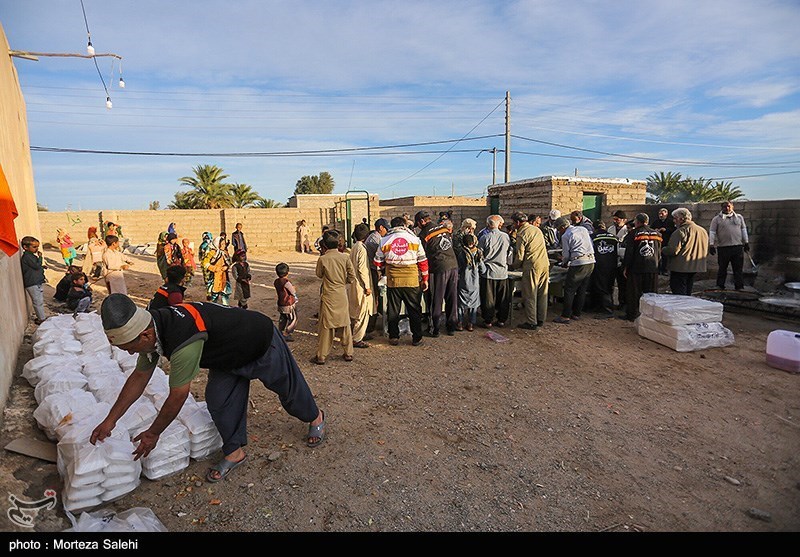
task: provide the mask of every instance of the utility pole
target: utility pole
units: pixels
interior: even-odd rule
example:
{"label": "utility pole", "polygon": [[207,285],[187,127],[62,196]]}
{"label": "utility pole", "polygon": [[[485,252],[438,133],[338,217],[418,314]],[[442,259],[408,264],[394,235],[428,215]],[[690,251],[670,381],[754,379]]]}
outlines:
{"label": "utility pole", "polygon": [[455,197],[455,191],[454,182],[451,182],[451,197]]}
{"label": "utility pole", "polygon": [[505,103],[506,107],[506,116],[505,139],[505,167],[504,182],[507,183],[510,181],[510,158],[511,148],[510,117],[511,119],[510,110],[510,92],[506,91]]}
{"label": "utility pole", "polygon": [[476,159],[483,152],[489,152],[493,154],[492,178],[492,185],[496,185],[496,160],[497,148],[493,147],[492,149],[484,149],[480,150],[476,156]]}

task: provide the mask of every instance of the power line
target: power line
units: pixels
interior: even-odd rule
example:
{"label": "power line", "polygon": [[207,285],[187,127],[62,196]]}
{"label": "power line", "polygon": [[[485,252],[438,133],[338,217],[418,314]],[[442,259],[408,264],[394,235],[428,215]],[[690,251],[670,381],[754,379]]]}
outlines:
{"label": "power line", "polygon": [[[496,111],[501,106],[505,103],[505,99],[503,99],[479,122],[458,140],[454,143],[452,147],[431,161],[420,169],[408,176],[400,180],[382,188],[378,188],[378,190],[384,190],[397,185],[415,176],[429,167],[444,156],[446,154],[451,151],[453,147],[460,142],[466,139],[468,135],[478,127]],[[497,137],[505,134],[496,134],[488,137]]]}
{"label": "power line", "polygon": [[[463,141],[470,141],[481,140],[500,136],[502,133],[477,137],[424,142],[366,147],[355,147],[349,148],[291,151],[253,152],[204,153],[125,151],[86,149],[34,146],[30,147],[31,151],[42,152],[84,154],[105,154],[112,155],[145,156],[194,157],[263,157],[352,154],[362,153],[370,151],[380,151],[394,149],[453,143],[453,147]],[[439,151],[420,151],[414,152],[400,151],[390,154],[397,154],[412,153],[416,154],[429,153],[439,153]],[[455,152],[477,152],[477,148]],[[451,152],[452,148],[440,153]]]}
{"label": "power line", "polygon": [[637,156],[583,148],[552,142],[525,137],[512,134],[512,137],[523,140],[546,145],[609,156],[653,162],[684,165],[700,166],[745,167],[781,167],[781,165],[799,165],[800,161],[785,161],[770,163],[725,163],[702,161],[687,161]]}
{"label": "power line", "polygon": [[610,135],[593,133],[571,131],[535,126],[527,126],[533,129],[538,129],[544,131],[574,135],[612,139],[635,142],[640,142],[660,144],[684,146],[729,149],[754,150],[798,151],[800,151],[800,147],[771,147],[710,144],[701,143],[683,142],[659,140]]}
{"label": "power line", "polygon": [[[110,99],[110,95],[104,79],[101,72],[95,56],[91,56],[93,61],[104,88],[106,94],[108,99]],[[84,5],[83,0],[80,0],[80,2],[87,32],[89,39],[89,44],[91,47],[91,35],[89,29],[88,22]],[[93,55],[93,51],[89,53]]]}

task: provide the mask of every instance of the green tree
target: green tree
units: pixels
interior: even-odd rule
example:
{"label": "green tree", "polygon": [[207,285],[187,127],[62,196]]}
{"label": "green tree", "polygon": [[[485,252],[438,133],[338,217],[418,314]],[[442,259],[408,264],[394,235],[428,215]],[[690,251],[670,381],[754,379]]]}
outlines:
{"label": "green tree", "polygon": [[42,211],[46,212],[50,210],[45,206],[37,202],[37,211]]}
{"label": "green tree", "polygon": [[231,186],[224,181],[230,176],[223,173],[222,169],[214,165],[199,165],[193,168],[194,176],[185,176],[179,179],[180,184],[192,188],[188,193],[190,199],[184,199],[197,208],[206,208],[215,209],[232,207],[235,202],[231,193]]}
{"label": "green tree", "polygon": [[191,194],[194,192],[176,192],[174,196],[173,202],[168,205],[168,209],[196,209],[205,208],[197,205],[197,199]]}
{"label": "green tree", "polygon": [[251,186],[243,183],[236,183],[230,185],[230,190],[233,200],[233,207],[238,208],[244,208],[256,206],[261,198],[257,192],[253,191]]}
{"label": "green tree", "polygon": [[727,200],[732,201],[743,198],[744,194],[739,187],[734,186],[732,182],[717,181],[711,189],[710,192],[712,198],[707,201],[722,202]]}
{"label": "green tree", "polygon": [[332,176],[327,172],[322,172],[318,175],[310,176],[304,176],[297,181],[294,193],[295,195],[302,194],[328,194],[332,193],[335,186]]}
{"label": "green tree", "polygon": [[284,205],[272,199],[260,198],[254,205],[255,208],[280,208],[284,207]]}
{"label": "green tree", "polygon": [[669,172],[665,173],[663,171],[658,173],[654,173],[647,178],[647,203],[664,203],[679,189],[682,178],[681,174]]}
{"label": "green tree", "polygon": [[160,208],[160,202],[156,200],[157,201],[151,201],[149,204],[149,210],[159,210]]}

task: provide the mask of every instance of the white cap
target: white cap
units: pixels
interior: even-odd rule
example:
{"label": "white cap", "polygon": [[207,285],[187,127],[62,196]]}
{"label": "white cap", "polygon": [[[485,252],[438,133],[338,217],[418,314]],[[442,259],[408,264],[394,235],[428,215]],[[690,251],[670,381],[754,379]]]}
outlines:
{"label": "white cap", "polygon": [[554,209],[550,211],[549,216],[550,220],[555,220],[561,217],[561,212],[558,210]]}

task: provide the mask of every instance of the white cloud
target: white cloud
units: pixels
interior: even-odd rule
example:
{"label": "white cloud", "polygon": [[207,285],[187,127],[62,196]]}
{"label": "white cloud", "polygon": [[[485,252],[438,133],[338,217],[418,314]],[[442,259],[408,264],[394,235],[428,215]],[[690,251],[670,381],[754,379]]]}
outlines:
{"label": "white cloud", "polygon": [[718,97],[731,99],[735,102],[750,106],[759,108],[769,106],[776,102],[800,91],[800,85],[797,83],[783,82],[779,81],[777,82],[750,82],[727,86],[710,91],[708,95],[712,97]]}

